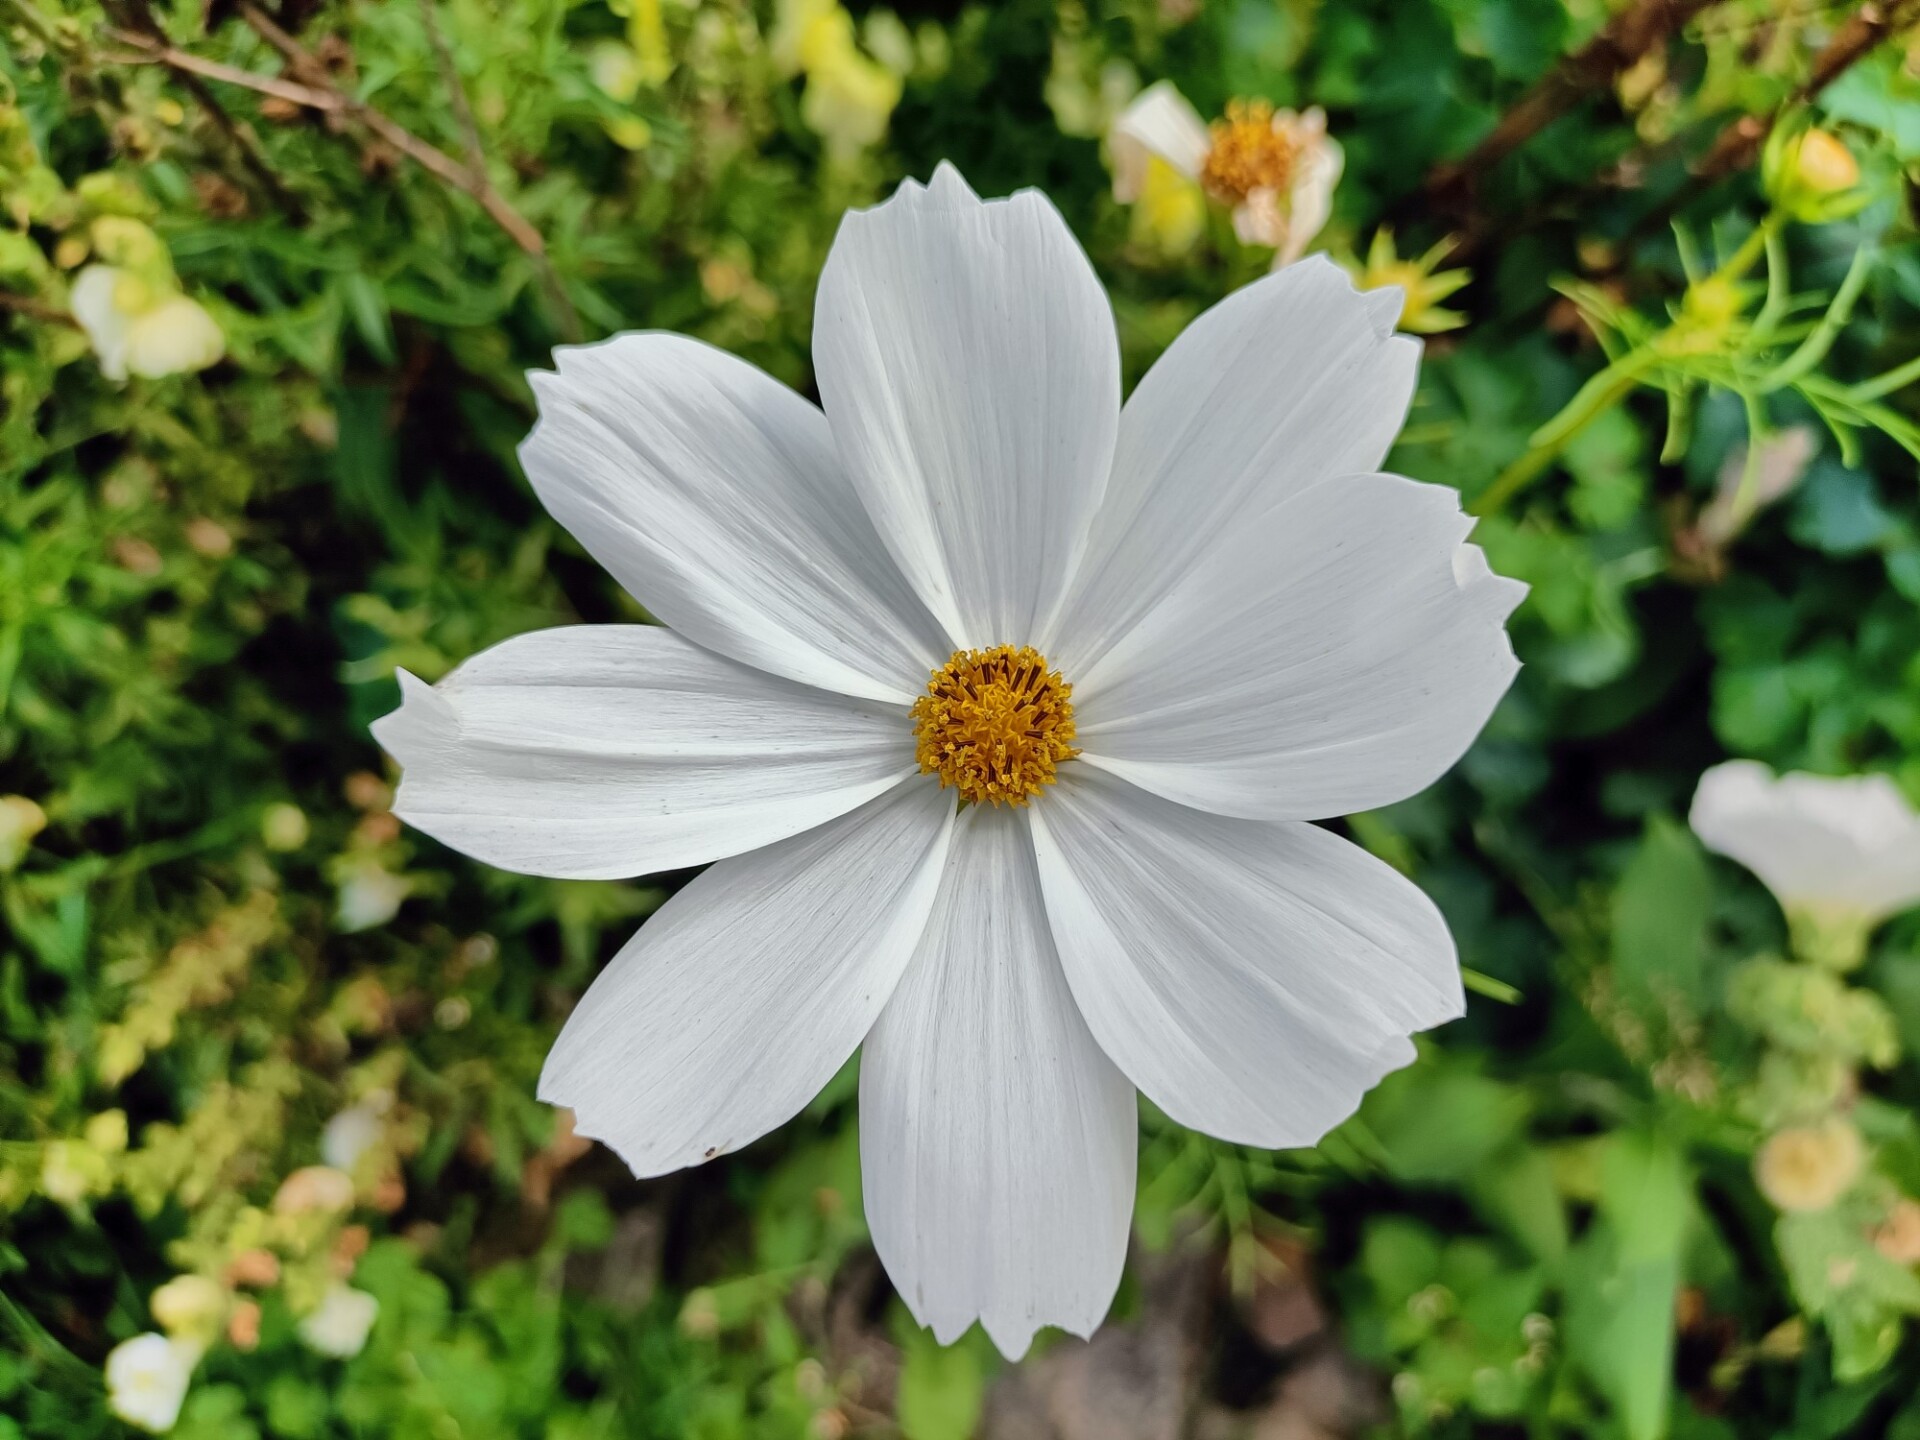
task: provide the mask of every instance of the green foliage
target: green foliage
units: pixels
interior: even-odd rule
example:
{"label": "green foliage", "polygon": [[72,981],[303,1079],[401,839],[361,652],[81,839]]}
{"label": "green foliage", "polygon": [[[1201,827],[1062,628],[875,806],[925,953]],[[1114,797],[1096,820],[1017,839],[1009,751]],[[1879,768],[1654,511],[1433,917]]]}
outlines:
{"label": "green foliage", "polygon": [[[1473,978],[1472,1005],[1316,1150],[1278,1155],[1197,1137],[1145,1106],[1136,1230],[1146,1252],[1201,1255],[1229,1299],[1182,1412],[1250,1434],[1288,1366],[1248,1341],[1262,1296],[1303,1272],[1337,1317],[1330,1333],[1377,1375],[1386,1433],[1638,1439],[1920,1435],[1919,921],[1896,918],[1841,967],[1745,873],[1706,855],[1681,821],[1701,770],[1730,753],[1823,773],[1889,772],[1920,799],[1920,256],[1912,216],[1920,140],[1920,52],[1904,33],[1806,89],[1848,6],[1723,0],[1452,193],[1427,179],[1487,136],[1544,72],[1627,7],[1597,0],[1130,0],[886,6],[791,0],[331,0],[273,8],[118,0],[0,0],[0,1437],[121,1437],[102,1371],[118,1342],[161,1329],[201,1346],[174,1435],[200,1440],[330,1440],[392,1436],[961,1440],[1014,1377],[978,1331],[942,1349],[887,1294],[861,1214],[854,1064],[783,1131],[690,1175],[641,1184],[532,1098],[545,1049],[598,966],[685,878],[590,886],[492,872],[400,827],[368,722],[394,706],[396,666],[432,680],[498,639],[551,624],[646,618],[539,509],[514,457],[534,414],[525,375],[561,343],[639,327],[697,334],[806,389],[812,292],[841,213],[951,158],[985,194],[1038,184],[1055,198],[1113,296],[1130,384],[1195,315],[1269,265],[1202,196],[1155,215],[1115,204],[1098,139],[1139,84],[1169,77],[1209,117],[1236,96],[1325,109],[1346,166],[1321,245],[1366,282],[1408,284],[1428,349],[1393,469],[1461,491],[1493,567],[1533,587],[1511,627],[1524,672],[1474,750],[1434,789],[1346,827],[1437,899]],[[111,357],[75,322],[82,275],[101,266],[128,332],[169,305],[176,324]],[[379,1307],[363,1347],[329,1356],[310,1323],[343,1284]],[[1768,144],[1710,186],[1686,172],[1723,126],[1780,118]],[[1159,1291],[1132,1275],[1113,1324],[1168,1325]]]}

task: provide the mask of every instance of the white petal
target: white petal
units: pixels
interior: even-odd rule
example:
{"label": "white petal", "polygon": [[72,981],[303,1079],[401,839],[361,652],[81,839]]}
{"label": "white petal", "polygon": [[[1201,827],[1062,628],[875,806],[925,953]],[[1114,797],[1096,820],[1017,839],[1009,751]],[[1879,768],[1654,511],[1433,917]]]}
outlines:
{"label": "white petal", "polygon": [[905,786],[815,830],[713,866],[673,897],[618,954],[577,1005],[545,1064],[539,1098],[574,1109],[576,1132],[605,1141],[640,1177],[663,1174],[738,1149],[789,1120],[830,1080],[872,1027],[915,951],[939,886],[955,814],[952,800],[930,781]]}
{"label": "white petal", "polygon": [[1405,418],[1420,354],[1417,342],[1392,334],[1398,304],[1356,292],[1345,273],[1323,257],[1312,257],[1238,290],[1190,324],[1140,383],[1122,413],[1112,481],[1049,656],[1074,680],[1184,576],[1208,565],[1213,547],[1243,522],[1330,476],[1373,470],[1383,459]]}
{"label": "white petal", "polygon": [[1096,1044],[1069,991],[1048,929],[1024,818],[1011,810],[972,808],[962,815],[920,951],[863,1048],[860,1096],[864,1199],[876,1249],[910,1311],[945,1344],[978,1319],[1003,1353],[1017,1359],[1042,1324],[1088,1335],[1108,1311],[1123,1265],[1135,1182],[1137,1119],[1133,1089]]}
{"label": "white petal", "polygon": [[111,381],[124,381],[127,377],[126,349],[131,322],[116,302],[116,291],[123,273],[111,266],[95,264],[82,269],[70,289],[69,308],[93,347],[103,374]]}
{"label": "white petal", "polygon": [[1324,119],[1320,123],[1320,137],[1307,147],[1305,161],[1291,189],[1286,239],[1275,259],[1275,269],[1295,263],[1331,217],[1334,192],[1344,166],[1344,152],[1336,142],[1324,136]]}
{"label": "white petal", "polygon": [[1493,575],[1464,539],[1471,527],[1453,490],[1383,474],[1330,479],[1243,525],[1088,672],[1075,678],[1076,723],[1084,760],[1186,805],[1256,819],[1312,819],[1376,808],[1422,790],[1454,764],[1476,737],[1518,669],[1503,624],[1525,587]]}
{"label": "white petal", "polygon": [[1139,93],[1116,119],[1108,140],[1114,169],[1113,187],[1115,201],[1130,203],[1140,198],[1149,161],[1156,156],[1187,177],[1197,180],[1211,146],[1210,134],[1204,121],[1171,81],[1162,80]]}
{"label": "white petal", "polygon": [[1082,548],[1112,462],[1119,401],[1118,347],[1111,309],[1084,253],[1051,203],[1033,190],[984,203],[944,164],[928,189],[908,181],[885,205],[846,216],[826,263],[817,299],[814,351],[819,386],[841,455],[887,546],[957,647],[1040,643]]}
{"label": "white petal", "polygon": [[1920,903],[1920,817],[1890,777],[1874,775],[1837,778],[1800,773],[1774,777],[1765,766],[1749,761],[1731,761],[1713,767],[1702,776],[1692,806],[1689,823],[1706,845],[1752,869],[1784,905],[1850,913],[1872,923]]}
{"label": "white petal", "polygon": [[1362,849],[1315,825],[1228,819],[1179,806],[1081,766],[1032,806],[1033,836],[1049,919],[1075,999],[1101,1046],[1141,1090],[1175,1121],[1228,1140],[1270,1148],[1311,1145],[1349,1116],[1380,1077],[1414,1058],[1407,1036],[1463,1014],[1464,999],[1454,946],[1438,910],[1416,886]]}
{"label": "white petal", "polygon": [[708,653],[659,626],[572,626],[522,635],[482,652],[432,688],[402,671],[403,707],[375,723],[374,736],[405,769],[393,809],[402,819],[475,859],[524,873],[570,878],[618,878],[696,865],[770,843],[852,810],[915,772],[910,724],[900,709],[797,685]]}
{"label": "white petal", "polygon": [[214,319],[199,303],[184,295],[173,295],[133,320],[126,336],[125,363],[130,373],[149,378],[200,371],[218,362],[225,354],[225,336]]}
{"label": "white petal", "polygon": [[544,505],[651,613],[700,645],[787,678],[868,698],[911,701],[949,649],[881,544],[840,465],[824,415],[802,397],[747,363],[695,340],[661,333],[639,333],[554,352],[558,371],[531,375],[542,417],[520,451],[523,464]]}

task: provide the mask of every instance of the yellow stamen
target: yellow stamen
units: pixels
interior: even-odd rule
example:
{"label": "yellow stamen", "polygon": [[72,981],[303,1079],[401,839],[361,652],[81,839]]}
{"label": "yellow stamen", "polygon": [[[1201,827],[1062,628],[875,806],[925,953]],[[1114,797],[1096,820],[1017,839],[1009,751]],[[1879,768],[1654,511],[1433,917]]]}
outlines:
{"label": "yellow stamen", "polygon": [[1239,201],[1257,190],[1288,191],[1300,148],[1291,134],[1275,124],[1275,109],[1268,101],[1229,101],[1225,118],[1211,123],[1211,147],[1201,169],[1201,182],[1210,193],[1227,202]]}
{"label": "yellow stamen", "polygon": [[911,712],[916,724],[917,759],[923,773],[938,775],[943,788],[956,788],[966,802],[1021,805],[1055,779],[1056,764],[1077,755],[1070,687],[1034,648],[1002,646],[989,649],[957,651],[931,678],[927,694],[915,701]]}

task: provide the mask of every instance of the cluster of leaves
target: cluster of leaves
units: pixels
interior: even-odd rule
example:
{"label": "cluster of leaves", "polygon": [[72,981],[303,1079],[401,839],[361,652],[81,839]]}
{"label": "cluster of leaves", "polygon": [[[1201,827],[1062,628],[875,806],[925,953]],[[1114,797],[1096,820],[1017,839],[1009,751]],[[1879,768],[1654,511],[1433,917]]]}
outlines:
{"label": "cluster of leaves", "polygon": [[[682,879],[592,886],[493,873],[401,831],[367,722],[394,706],[396,665],[431,679],[508,634],[639,613],[536,506],[513,457],[533,415],[525,374],[558,343],[641,326],[698,334],[805,388],[811,292],[841,212],[951,158],[985,194],[1038,184],[1057,200],[1113,292],[1130,379],[1198,312],[1267,265],[1209,211],[1177,243],[1112,201],[1099,136],[1141,82],[1170,76],[1206,115],[1239,96],[1324,107],[1347,160],[1324,245],[1368,279],[1430,280],[1467,323],[1434,339],[1395,468],[1464,493],[1495,567],[1534,587],[1513,625],[1525,672],[1480,743],[1447,782],[1350,830],[1441,902],[1480,998],[1314,1154],[1248,1153],[1147,1116],[1138,1230],[1147,1250],[1196,1254],[1217,1291],[1200,1329],[1225,1359],[1200,1401],[1244,1429],[1290,1363],[1289,1341],[1246,1361],[1261,1296],[1310,1274],[1343,1345],[1378,1371],[1397,1433],[1737,1437],[1920,1434],[1920,1277],[1883,1236],[1920,1170],[1920,924],[1898,921],[1850,974],[1808,960],[1754,881],[1704,856],[1679,820],[1701,770],[1729,753],[1822,772],[1891,771],[1920,798],[1920,498],[1913,487],[1920,282],[1910,177],[1920,160],[1920,52],[1895,33],[1813,87],[1817,57],[1854,19],[1844,4],[1639,6],[1590,0],[1043,0],[888,7],[821,0],[284,0],[280,5],[0,0],[0,1437],[121,1435],[101,1374],[115,1344],[165,1323],[162,1284],[191,1275],[218,1297],[176,1435],[225,1440],[390,1435],[967,1436],[1000,1363],[975,1337],[944,1351],[906,1321],[865,1245],[850,1070],[786,1131],[690,1176],[642,1186],[531,1100],[544,1049],[598,964]],[[198,372],[110,377],[72,310],[79,273],[133,253],[219,326],[226,358]],[[1429,184],[1546,74],[1624,9],[1689,10],[1691,26],[1592,83],[1536,136],[1477,172],[1465,212]],[[1840,205],[1789,192],[1790,155],[1704,185],[1687,168],[1728,125],[1773,120],[1838,136],[1860,168]],[[1770,1138],[1841,1116],[1865,1138],[1863,1173],[1832,1206],[1784,1211],[1764,1188]],[[316,1353],[301,1324],[344,1281],[380,1305],[366,1348],[348,1360]],[[1150,1321],[1154,1288],[1128,1284],[1114,1323]]]}

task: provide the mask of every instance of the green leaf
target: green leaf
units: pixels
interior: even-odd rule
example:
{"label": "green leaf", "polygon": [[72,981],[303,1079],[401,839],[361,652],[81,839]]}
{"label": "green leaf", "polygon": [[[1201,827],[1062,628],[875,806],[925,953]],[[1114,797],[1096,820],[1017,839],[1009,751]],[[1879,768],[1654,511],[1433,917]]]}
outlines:
{"label": "green leaf", "polygon": [[1431,1061],[1404,1069],[1382,1082],[1364,1105],[1362,1117],[1385,1153],[1389,1170],[1399,1179],[1416,1182],[1456,1182],[1474,1178],[1491,1158],[1519,1133],[1529,1109],[1521,1091],[1460,1066],[1447,1067]]}
{"label": "green leaf", "polygon": [[1667,1432],[1675,1337],[1675,1299],[1681,1275],[1681,1244],[1690,1207],[1690,1187],[1682,1157],[1673,1143],[1657,1136],[1622,1133],[1610,1139],[1602,1152],[1598,1222],[1569,1255],[1565,1271],[1568,1351],[1614,1408],[1629,1440],[1657,1440]]}
{"label": "green leaf", "polygon": [[979,1342],[983,1337],[977,1326],[950,1346],[941,1346],[930,1333],[912,1322],[902,1306],[893,1329],[904,1356],[898,1380],[896,1414],[904,1440],[969,1440],[979,1423],[986,1380]]}
{"label": "green leaf", "polygon": [[1704,1003],[1704,954],[1712,901],[1711,878],[1703,853],[1689,830],[1666,816],[1651,816],[1640,844],[1616,887],[1612,908],[1612,951],[1614,970],[1624,992],[1644,1000],[1657,1000],[1672,993],[1685,997],[1697,1011]]}
{"label": "green leaf", "polygon": [[1503,1153],[1473,1177],[1468,1188],[1476,1205],[1492,1223],[1506,1231],[1537,1259],[1553,1264],[1563,1258],[1570,1240],[1565,1203],[1556,1184],[1552,1162],[1544,1150],[1523,1145]]}

